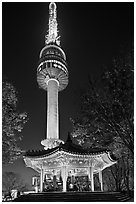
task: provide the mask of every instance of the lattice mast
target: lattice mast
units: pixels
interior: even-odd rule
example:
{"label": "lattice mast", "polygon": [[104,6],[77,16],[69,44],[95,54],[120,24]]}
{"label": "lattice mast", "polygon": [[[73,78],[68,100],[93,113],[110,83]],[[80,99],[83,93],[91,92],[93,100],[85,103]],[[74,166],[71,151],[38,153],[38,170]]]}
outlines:
{"label": "lattice mast", "polygon": [[39,87],[47,91],[47,130],[46,139],[42,140],[41,143],[44,147],[45,149],[52,148],[59,145],[63,141],[59,139],[59,121],[58,100],[58,92],[66,88],[66,87],[68,83],[68,72],[67,68],[66,57],[64,52],[60,46],[60,36],[58,35],[57,22],[57,15],[56,4],[52,2],[49,5],[49,28],[48,33],[45,37],[45,47],[41,50],[40,55],[39,65],[37,69],[37,81],[39,85]]}
{"label": "lattice mast", "polygon": [[57,15],[56,4],[53,2],[51,2],[49,6],[49,27],[48,34],[44,37],[46,37],[45,43],[47,44],[52,43],[57,43],[55,44],[60,45],[60,39],[59,41],[60,36],[58,36],[58,32],[57,25],[58,27],[57,19]]}

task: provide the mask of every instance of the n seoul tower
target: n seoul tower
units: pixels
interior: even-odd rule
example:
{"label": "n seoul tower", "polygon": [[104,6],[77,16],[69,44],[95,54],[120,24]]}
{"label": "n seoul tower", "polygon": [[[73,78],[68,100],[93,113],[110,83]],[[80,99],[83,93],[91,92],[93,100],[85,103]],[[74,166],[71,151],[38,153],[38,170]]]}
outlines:
{"label": "n seoul tower", "polygon": [[49,28],[48,33],[45,37],[45,45],[42,50],[41,49],[40,56],[39,65],[37,69],[37,80],[39,87],[47,91],[47,130],[46,139],[42,140],[41,143],[44,147],[44,149],[53,148],[57,146],[62,142],[63,144],[63,141],[59,139],[59,122],[58,101],[58,92],[63,90],[64,89],[65,89],[68,84],[68,73],[66,60],[66,56],[64,52],[60,46],[60,36],[58,35],[57,22],[57,17],[56,4],[52,2],[49,5]]}

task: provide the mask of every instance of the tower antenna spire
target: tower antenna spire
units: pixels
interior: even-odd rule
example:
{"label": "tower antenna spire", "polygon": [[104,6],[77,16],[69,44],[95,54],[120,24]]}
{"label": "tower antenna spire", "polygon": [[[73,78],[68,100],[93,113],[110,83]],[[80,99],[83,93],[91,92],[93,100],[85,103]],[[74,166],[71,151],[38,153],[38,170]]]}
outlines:
{"label": "tower antenna spire", "polygon": [[59,37],[58,32],[57,25],[58,25],[57,20],[57,11],[56,7],[57,8],[55,3],[53,2],[52,1],[49,5],[49,27],[48,34],[45,36],[46,38],[45,42],[47,45],[51,43],[57,43],[55,44],[60,45],[60,38],[59,40],[60,36]]}

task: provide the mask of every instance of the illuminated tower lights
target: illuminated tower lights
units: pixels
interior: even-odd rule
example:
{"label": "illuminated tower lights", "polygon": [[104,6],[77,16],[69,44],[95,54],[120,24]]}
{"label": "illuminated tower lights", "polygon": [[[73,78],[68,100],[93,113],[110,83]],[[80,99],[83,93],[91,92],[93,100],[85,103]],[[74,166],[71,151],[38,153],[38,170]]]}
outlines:
{"label": "illuminated tower lights", "polygon": [[59,139],[59,121],[58,100],[58,92],[64,89],[65,89],[68,84],[68,72],[67,68],[66,57],[64,52],[60,46],[60,36],[58,35],[57,22],[57,17],[56,4],[52,2],[49,5],[49,28],[48,33],[45,37],[45,47],[41,50],[40,55],[39,65],[37,69],[37,81],[39,85],[39,87],[47,91],[47,132],[46,139],[42,140],[41,143],[44,147],[44,149],[53,148],[59,145],[61,142],[64,143],[63,141]]}

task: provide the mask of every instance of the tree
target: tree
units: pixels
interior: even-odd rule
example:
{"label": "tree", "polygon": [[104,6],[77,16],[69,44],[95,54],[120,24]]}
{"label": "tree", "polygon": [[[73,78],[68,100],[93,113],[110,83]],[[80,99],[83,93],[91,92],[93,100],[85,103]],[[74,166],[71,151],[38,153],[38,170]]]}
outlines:
{"label": "tree", "polygon": [[2,176],[2,184],[3,190],[7,192],[11,192],[11,190],[17,190],[22,191],[27,190],[28,187],[27,184],[25,184],[21,178],[22,177],[18,174],[14,172],[4,172]]}
{"label": "tree", "polygon": [[121,139],[120,143],[121,141],[131,152],[133,156],[134,150],[134,123],[133,125],[134,117],[134,72],[133,55],[134,54],[130,53],[127,55],[129,56],[122,59],[121,58],[114,60],[112,71],[109,72],[109,71],[105,73],[104,78],[104,83],[107,93],[111,98],[110,103],[111,101],[111,119],[109,122],[114,130],[116,130],[116,137]]}
{"label": "tree", "polygon": [[4,81],[2,84],[2,158],[3,164],[6,164],[12,162],[20,156],[22,151],[18,145],[18,142],[23,138],[18,134],[17,136],[17,132],[21,132],[25,123],[27,122],[27,114],[25,113],[19,113],[17,110],[17,102],[18,102],[17,98],[17,94],[15,89],[11,83],[7,82]]}
{"label": "tree", "polygon": [[104,73],[103,81],[104,86],[103,88],[104,90],[96,88],[96,86],[90,80],[90,85],[89,90],[85,94],[82,99],[81,110],[81,114],[79,117],[72,121],[74,129],[73,133],[73,137],[76,137],[81,144],[86,143],[89,139],[90,146],[94,145],[95,146],[99,145],[98,142],[101,145],[105,145],[110,143],[114,141],[119,143],[119,142],[123,144],[130,150],[133,156],[134,148],[134,133],[133,120],[134,116],[133,109],[133,95],[134,91],[133,87],[134,79],[133,81],[134,76],[134,72],[133,63],[130,63],[130,60],[125,59],[121,59],[115,60],[111,70]]}
{"label": "tree", "polygon": [[110,114],[110,106],[111,104],[105,93],[95,89],[94,85],[90,82],[90,89],[84,94],[82,98],[81,111],[79,116],[75,119],[71,119],[73,126],[73,130],[72,134],[75,139],[79,144],[80,145],[85,148],[94,147],[105,147],[109,146],[109,144],[113,142],[113,137],[111,137],[111,132],[113,136],[114,135],[116,134],[108,122]]}
{"label": "tree", "polygon": [[[128,152],[127,152],[123,154],[122,154],[120,158],[119,158],[117,163],[114,165],[110,167],[111,176],[113,176],[115,183],[116,191],[126,190],[128,191],[133,189],[133,183],[131,179],[132,177],[133,179],[133,161],[130,156]],[[128,151],[127,148],[126,151]]]}
{"label": "tree", "polygon": [[[132,182],[133,173],[134,139],[134,131],[133,116],[134,118],[133,103],[134,98],[133,96],[134,90],[133,83],[134,81],[133,52],[129,52],[125,57],[116,59],[113,63],[111,69],[104,73],[102,80],[102,89],[98,88],[99,87],[90,80],[89,90],[83,95],[82,100],[80,115],[76,118],[71,120],[73,125],[73,133],[72,133],[74,140],[84,148],[102,147],[106,147],[111,150],[114,155],[118,158],[118,164],[114,165],[110,170],[110,175],[115,182],[116,190],[125,188],[130,189],[130,179]],[[133,185],[131,181],[131,190]]]}

